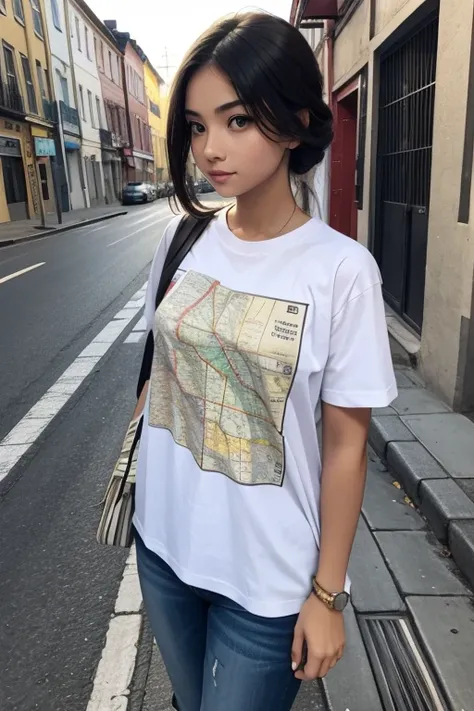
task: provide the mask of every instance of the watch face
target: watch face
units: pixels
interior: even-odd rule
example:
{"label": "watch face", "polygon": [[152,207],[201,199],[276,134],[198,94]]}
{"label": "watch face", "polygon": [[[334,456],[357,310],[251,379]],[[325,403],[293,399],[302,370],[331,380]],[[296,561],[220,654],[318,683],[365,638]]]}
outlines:
{"label": "watch face", "polygon": [[333,609],[337,611],[342,612],[348,604],[349,600],[349,595],[345,592],[341,592],[334,598],[334,602]]}

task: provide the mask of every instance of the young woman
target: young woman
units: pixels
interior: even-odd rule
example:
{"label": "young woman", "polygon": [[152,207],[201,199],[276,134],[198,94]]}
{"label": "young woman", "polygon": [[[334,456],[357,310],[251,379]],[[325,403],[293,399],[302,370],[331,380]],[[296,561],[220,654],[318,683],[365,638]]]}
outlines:
{"label": "young woman", "polygon": [[[312,51],[298,31],[280,18],[259,14],[244,14],[220,21],[194,44],[179,71],[171,96],[168,127],[170,167],[178,199],[186,212],[198,217],[209,214],[194,200],[185,174],[190,148],[198,167],[221,196],[236,198],[232,208],[220,210],[185,258],[169,292],[155,313],[155,297],[165,257],[180,218],[170,221],[152,265],[144,314],[155,339],[152,374],[140,399],[145,401],[145,418],[138,464],[135,524],[139,574],[147,613],[175,692],[175,706],[184,711],[289,711],[302,681],[325,676],[342,656],[345,644],[343,610],[348,600],[347,567],[363,496],[370,408],[387,406],[396,394],[377,266],[368,250],[301,211],[292,193],[292,180],[321,162],[332,137],[331,114],[322,97],[322,79]],[[316,434],[319,418],[322,422],[322,462]]]}

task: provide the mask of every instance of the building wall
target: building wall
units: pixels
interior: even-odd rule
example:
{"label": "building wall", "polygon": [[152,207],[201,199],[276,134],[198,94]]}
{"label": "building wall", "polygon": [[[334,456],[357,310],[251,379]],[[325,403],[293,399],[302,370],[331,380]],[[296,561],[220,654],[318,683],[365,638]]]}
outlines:
{"label": "building wall", "polygon": [[436,84],[432,176],[425,295],[425,305],[421,357],[422,370],[430,382],[436,383],[440,392],[458,408],[474,408],[474,392],[472,379],[474,374],[474,352],[472,346],[472,308],[474,257],[473,229],[474,205],[471,192],[471,224],[462,224],[458,219],[465,134],[469,68],[472,34],[473,0],[459,0],[454,4],[443,1],[440,8],[438,58]]}
{"label": "building wall", "polygon": [[[101,156],[101,146],[99,129],[101,125],[105,127],[105,115],[100,78],[96,62],[93,37],[95,32],[94,26],[75,3],[70,0],[69,5],[69,18],[71,34],[70,40],[73,54],[74,70],[77,87],[78,109],[81,121],[82,137],[81,155],[87,186],[87,205],[103,202],[105,190]],[[90,163],[97,163],[99,167],[92,166],[94,170],[94,186],[92,183]],[[97,99],[100,107],[100,113],[97,108]],[[89,91],[91,96],[91,103],[89,99]]]}
{"label": "building wall", "polygon": [[[29,121],[3,117],[0,107],[0,135],[20,139],[23,167],[26,187],[28,212],[30,217],[40,216],[40,195],[36,169],[36,161],[34,153],[33,135],[45,137],[50,137],[53,124],[47,120],[43,98],[51,100],[49,71],[48,38],[44,3],[40,2],[42,25],[41,36],[34,30],[32,6],[30,2],[23,2],[24,21],[20,22],[15,19],[11,0],[6,1],[6,13],[0,12],[0,40],[12,48],[18,89],[22,97]],[[35,96],[36,112],[29,105],[26,83],[21,59],[21,55],[28,57],[32,83]],[[5,189],[2,176],[0,187],[2,191],[0,198],[0,221],[9,221],[10,215],[6,202]],[[50,199],[45,205],[47,211],[54,211],[54,195],[51,173],[48,169],[48,187]],[[5,81],[5,59],[2,47],[0,62],[2,80]],[[36,61],[40,63],[40,69],[45,95],[41,92]]]}
{"label": "building wall", "polygon": [[[144,79],[144,66],[142,61],[129,42],[126,47],[125,54],[125,66],[126,86],[128,97],[131,128],[131,139],[134,150],[142,151],[151,154],[152,150],[150,143],[150,138]],[[141,121],[142,129],[141,135],[138,126],[137,119]],[[134,72],[138,77],[138,82],[136,82]]]}
{"label": "building wall", "polygon": [[[473,0],[460,0],[454,4],[441,0],[440,10],[433,134],[433,146],[424,310],[419,366],[428,383],[451,405],[458,409],[474,409],[474,338],[473,315],[474,237],[472,224],[464,224],[458,221],[465,133],[469,67],[474,13]],[[336,38],[334,45],[334,88],[338,89],[353,80],[366,64],[368,69],[368,95],[364,185],[364,207],[358,214],[358,234],[360,242],[370,245],[374,235],[379,80],[378,73],[380,53],[401,38],[434,9],[433,5],[417,0],[377,0],[374,21],[374,38],[369,37],[369,0],[365,0]],[[473,194],[471,190],[471,214],[474,209]]]}
{"label": "building wall", "polygon": [[[148,119],[151,130],[152,147],[155,163],[155,175],[158,179],[162,180],[165,166],[165,156],[163,153],[163,122],[161,116],[161,99],[160,101],[161,90],[160,83],[148,61],[144,64],[145,89],[148,106]],[[150,101],[160,110],[160,116],[157,116],[151,109]]]}

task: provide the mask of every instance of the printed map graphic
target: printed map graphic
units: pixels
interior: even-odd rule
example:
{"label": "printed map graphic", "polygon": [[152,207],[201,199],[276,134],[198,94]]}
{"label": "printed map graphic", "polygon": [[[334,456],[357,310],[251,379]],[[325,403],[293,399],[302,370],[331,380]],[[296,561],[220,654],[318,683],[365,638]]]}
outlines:
{"label": "printed map graphic", "polygon": [[156,314],[156,339],[151,379],[149,425],[168,429],[177,443],[189,449],[201,469],[219,472],[242,484],[282,484],[285,466],[282,430],[285,408],[297,365],[307,305],[234,291],[205,275],[189,270],[177,283],[162,302]]}

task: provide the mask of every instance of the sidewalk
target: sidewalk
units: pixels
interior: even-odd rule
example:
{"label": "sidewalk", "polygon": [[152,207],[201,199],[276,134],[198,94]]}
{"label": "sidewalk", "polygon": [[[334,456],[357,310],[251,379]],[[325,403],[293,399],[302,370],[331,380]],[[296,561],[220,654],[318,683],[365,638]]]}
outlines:
{"label": "sidewalk", "polygon": [[76,227],[127,214],[127,210],[122,209],[121,203],[117,202],[113,204],[71,211],[62,214],[63,223],[59,226],[56,214],[48,214],[46,221],[47,229],[38,229],[41,223],[39,218],[4,223],[0,223],[0,247],[30,240],[52,234],[73,229]]}
{"label": "sidewalk", "polygon": [[374,410],[369,439],[371,445],[387,464],[409,497],[420,510],[439,541],[447,546],[460,570],[474,588],[474,423],[463,415],[454,412],[443,402],[427,389],[420,377],[409,367],[396,366],[396,372],[399,395],[391,407]]}

